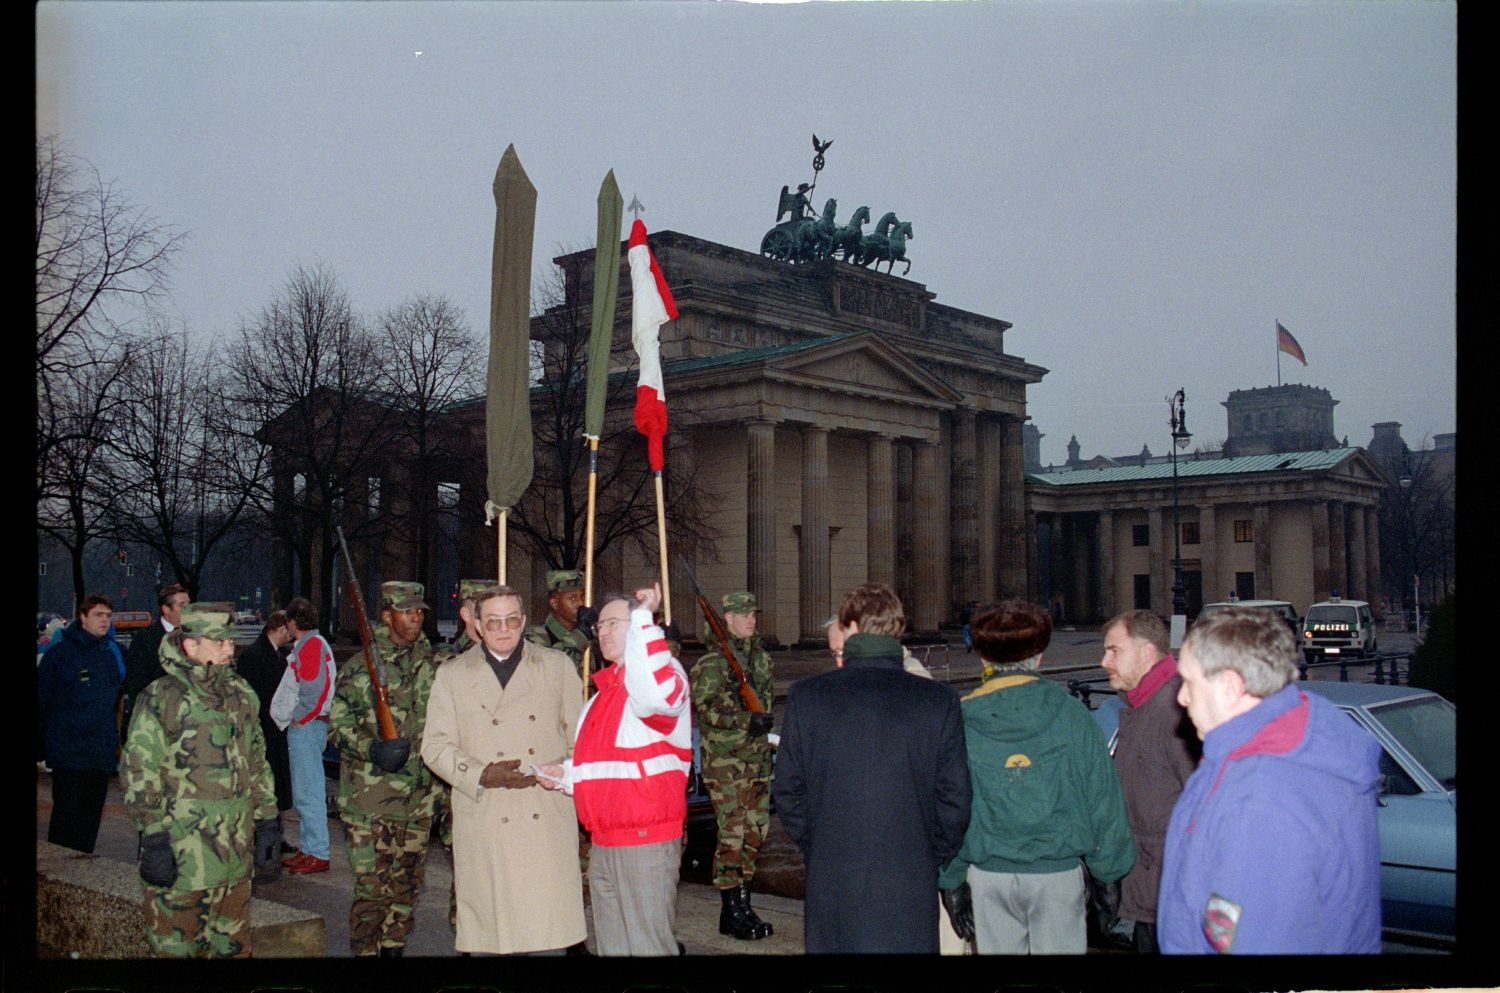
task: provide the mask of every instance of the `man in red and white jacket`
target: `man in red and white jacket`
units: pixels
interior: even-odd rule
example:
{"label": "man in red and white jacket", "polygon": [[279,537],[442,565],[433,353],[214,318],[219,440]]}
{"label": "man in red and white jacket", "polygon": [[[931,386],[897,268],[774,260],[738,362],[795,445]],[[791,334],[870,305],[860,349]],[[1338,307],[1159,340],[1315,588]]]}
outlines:
{"label": "man in red and white jacket", "polygon": [[299,816],[299,852],[282,862],[294,875],[329,871],[330,844],[322,758],[329,732],[329,710],[333,700],[336,669],[333,653],[326,639],[318,631],[317,609],[305,598],[296,597],[285,608],[293,643],[287,664],[296,682],[296,697],[288,714],[273,703],[273,719],[286,726],[293,801]]}
{"label": "man in red and white jacket", "polygon": [[680,953],[675,937],[676,901],[686,808],[686,785],[691,766],[691,699],[686,672],[670,652],[662,629],[653,622],[653,613],[661,600],[660,585],[636,591],[634,604],[623,595],[605,596],[596,625],[600,654],[610,664],[592,677],[597,690],[580,715],[572,759],[561,764],[539,767],[543,784],[573,794],[579,819],[590,832],[593,843],[588,872],[597,953],[606,956],[666,956]]}

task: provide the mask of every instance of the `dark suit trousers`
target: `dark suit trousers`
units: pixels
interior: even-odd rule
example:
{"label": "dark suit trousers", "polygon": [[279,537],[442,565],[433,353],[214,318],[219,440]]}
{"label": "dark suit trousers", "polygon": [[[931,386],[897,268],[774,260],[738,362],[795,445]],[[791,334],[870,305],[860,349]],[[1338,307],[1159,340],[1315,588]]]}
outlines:
{"label": "dark suit trousers", "polygon": [[102,771],[54,769],[52,773],[52,790],[53,808],[47,838],[49,842],[87,853],[93,852],[101,822],[110,774]]}

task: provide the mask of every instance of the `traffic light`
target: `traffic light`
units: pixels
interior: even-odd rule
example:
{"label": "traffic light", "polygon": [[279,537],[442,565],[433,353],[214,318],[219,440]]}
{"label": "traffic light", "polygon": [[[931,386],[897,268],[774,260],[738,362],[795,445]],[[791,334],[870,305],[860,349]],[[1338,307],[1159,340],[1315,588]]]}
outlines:
{"label": "traffic light", "polygon": [[117,553],[118,560],[123,567],[127,562],[127,551],[123,546],[118,548]]}

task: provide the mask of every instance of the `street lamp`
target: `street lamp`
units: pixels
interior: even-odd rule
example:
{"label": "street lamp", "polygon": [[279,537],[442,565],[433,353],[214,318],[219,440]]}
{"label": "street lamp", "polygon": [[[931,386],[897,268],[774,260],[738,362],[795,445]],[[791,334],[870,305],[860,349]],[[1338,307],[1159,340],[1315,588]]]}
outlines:
{"label": "street lamp", "polygon": [[1173,593],[1173,615],[1185,617],[1187,606],[1185,585],[1181,568],[1180,547],[1180,514],[1178,490],[1177,450],[1186,448],[1192,437],[1185,424],[1185,390],[1181,388],[1173,395],[1167,398],[1172,441],[1170,453],[1173,477],[1174,572]]}

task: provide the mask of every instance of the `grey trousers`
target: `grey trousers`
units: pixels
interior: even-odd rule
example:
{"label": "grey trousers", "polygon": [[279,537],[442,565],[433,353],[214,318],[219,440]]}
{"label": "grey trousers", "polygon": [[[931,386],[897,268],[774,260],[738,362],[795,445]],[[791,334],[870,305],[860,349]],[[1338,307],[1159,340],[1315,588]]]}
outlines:
{"label": "grey trousers", "polygon": [[1084,954],[1086,949],[1085,889],[1082,864],[1076,868],[1054,873],[1025,874],[988,872],[971,865],[967,871],[974,911],[977,951],[981,954]]}
{"label": "grey trousers", "polygon": [[592,846],[588,871],[590,898],[597,954],[601,956],[675,956],[679,954],[675,933],[677,894],[683,841],[679,838],[654,844],[618,847]]}

